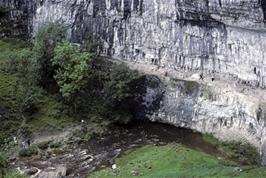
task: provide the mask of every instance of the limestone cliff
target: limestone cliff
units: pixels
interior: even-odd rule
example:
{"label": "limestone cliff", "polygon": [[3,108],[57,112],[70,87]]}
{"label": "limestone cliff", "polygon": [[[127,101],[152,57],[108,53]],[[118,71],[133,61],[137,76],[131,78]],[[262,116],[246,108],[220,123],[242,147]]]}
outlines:
{"label": "limestone cliff", "polygon": [[[266,87],[266,63],[264,59],[266,51],[266,33],[265,28],[266,4],[265,0],[154,0],[67,0],[63,1],[59,0],[11,0],[13,1],[0,0],[1,11],[9,10],[0,19],[1,27],[11,25],[12,31],[3,33],[3,29],[0,31],[2,35],[26,35],[37,29],[40,25],[47,21],[62,21],[69,26],[69,34],[74,42],[84,43],[88,40],[98,44],[98,53],[112,57],[141,63],[154,64],[164,67],[178,70],[189,71],[202,71],[207,74],[238,81],[254,86]],[[14,21],[10,24],[5,26],[3,21]]]}
{"label": "limestone cliff", "polygon": [[31,36],[33,24],[32,20],[36,10],[35,11],[36,4],[34,1],[28,0],[0,0],[0,37],[3,37],[7,36],[11,37],[28,38]]}
{"label": "limestone cliff", "polygon": [[[194,129],[203,133],[212,133],[218,138],[225,141],[239,141],[250,144],[256,147],[262,156],[263,164],[266,164],[266,96],[264,90],[247,88],[242,84],[237,84],[230,81],[214,80],[207,78],[200,80],[198,75],[184,76],[180,73],[173,70],[167,70],[144,64],[133,64],[128,61],[128,65],[134,69],[138,69],[150,75],[151,84],[146,82],[146,91],[142,96],[142,100],[139,107],[143,108],[140,112],[142,117],[154,121],[172,124],[179,127]],[[165,75],[167,71],[167,76]]]}
{"label": "limestone cliff", "polygon": [[[265,155],[265,107],[264,101],[266,96],[265,90],[266,84],[266,30],[265,25],[266,1],[248,0],[128,0],[96,0],[84,1],[80,0],[56,1],[47,0],[38,6],[33,25],[35,30],[43,23],[48,20],[53,21],[59,20],[70,26],[69,35],[74,42],[83,43],[87,40],[97,42],[99,54],[128,61],[130,66],[134,63],[143,64],[144,68],[136,67],[151,74],[146,68],[162,68],[165,76],[173,71],[172,80],[165,83],[166,87],[162,89],[147,88],[147,93],[144,98],[144,108],[156,98],[156,93],[161,91],[164,96],[156,110],[151,113],[146,109],[146,116],[153,120],[170,123],[179,126],[195,129],[199,131],[213,133],[221,139],[246,141],[253,144]],[[196,73],[204,73],[205,82],[195,83],[188,78]],[[208,76],[215,77],[216,82],[207,81]],[[154,69],[154,74],[158,76],[159,70]],[[256,87],[253,89],[249,88],[245,90],[246,86]],[[175,82],[173,78],[183,79]]]}
{"label": "limestone cliff", "polygon": [[252,86],[266,87],[266,63],[264,59],[266,55],[266,34],[264,21],[265,7],[265,1],[251,0],[170,0],[83,0],[69,0],[65,1],[53,0],[46,0],[39,3],[33,24],[35,30],[39,25],[46,21],[54,21],[59,20],[69,25],[70,29],[69,33],[74,41],[81,43],[87,40],[97,42],[98,46],[98,51],[100,54],[131,61],[158,65],[163,67],[186,71],[202,71],[207,74],[211,75],[215,74],[218,77],[225,77],[231,80],[238,80]]}
{"label": "limestone cliff", "polygon": [[[15,1],[0,0],[0,5],[6,7],[14,7],[19,13],[12,13],[2,18],[2,20],[18,18],[28,26],[15,33],[34,33],[44,23],[48,21],[60,21],[69,26],[68,34],[73,42],[85,44],[89,40],[97,45],[97,52],[102,55],[126,61],[130,66],[158,76],[162,82],[156,87],[147,87],[145,96],[143,98],[143,108],[147,109],[144,113],[149,119],[173,124],[179,126],[195,129],[199,131],[213,133],[219,138],[229,140],[241,140],[249,142],[256,146],[266,159],[266,130],[265,126],[266,112],[266,30],[265,26],[266,12],[266,0],[260,0],[63,0],[31,0]],[[152,109],[152,113],[148,112],[149,104],[153,102],[155,98],[157,105],[156,110]],[[194,76],[203,73],[204,81],[200,81],[198,77]],[[160,98],[160,102],[156,99],[157,93]],[[20,17],[20,13],[29,15]],[[215,81],[211,81],[210,77],[215,78]]]}

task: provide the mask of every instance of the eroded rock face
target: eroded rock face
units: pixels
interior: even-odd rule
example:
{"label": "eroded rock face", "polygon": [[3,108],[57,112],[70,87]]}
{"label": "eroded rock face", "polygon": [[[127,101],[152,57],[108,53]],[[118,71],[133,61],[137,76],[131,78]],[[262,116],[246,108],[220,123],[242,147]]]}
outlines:
{"label": "eroded rock face", "polygon": [[[97,44],[99,54],[132,62],[142,63],[148,66],[158,66],[163,68],[167,71],[174,70],[184,73],[204,73],[204,76],[214,76],[218,80],[239,81],[245,85],[262,88],[266,87],[266,57],[265,1],[249,0],[167,0],[92,0],[88,1],[80,0],[56,1],[47,0],[38,6],[33,25],[35,30],[46,21],[62,21],[70,26],[69,35],[74,42],[86,43],[86,39]],[[193,129],[203,132],[213,133],[219,138],[229,140],[235,139],[249,142],[261,150],[264,150],[265,126],[265,107],[260,98],[237,90],[232,84],[226,85],[201,85],[192,81],[181,80],[164,83],[164,97],[160,103],[157,111],[149,112],[147,108],[147,103],[152,103],[153,96],[161,90],[147,86],[147,93],[144,104],[146,109],[148,118],[155,120]],[[260,89],[259,93],[265,96],[265,89]]]}
{"label": "eroded rock face", "polygon": [[266,87],[266,64],[264,58],[266,54],[266,37],[264,20],[265,12],[265,1],[251,0],[234,0],[230,1],[224,0],[184,0],[180,1],[172,0],[93,0],[88,1],[82,0],[70,0],[66,1],[52,0],[46,0],[39,4],[33,24],[35,30],[46,21],[52,21],[61,20],[70,26],[69,34],[74,42],[84,43],[87,40],[97,43],[99,53],[105,55],[115,58],[149,64],[154,63],[167,68],[186,71],[202,71],[207,74],[215,73],[215,74],[229,79],[242,80],[248,85]]}
{"label": "eroded rock face", "polygon": [[[202,132],[210,132],[223,139],[229,139],[246,140],[261,150],[264,156],[266,151],[265,134],[265,115],[266,111],[264,102],[266,83],[266,30],[265,26],[266,12],[266,0],[260,0],[122,0],[42,0],[28,1],[24,0],[24,5],[28,4],[28,9],[32,9],[28,29],[35,31],[44,23],[48,21],[60,21],[69,26],[68,35],[74,42],[85,44],[87,40],[97,45],[97,53],[129,62],[134,62],[163,68],[167,71],[174,70],[183,74],[204,73],[204,78],[208,76],[215,76],[216,80],[233,81],[225,86],[224,82],[199,84],[187,80],[169,81],[163,84],[166,86],[164,96],[157,110],[147,114],[150,119],[173,124],[179,126],[195,129]],[[253,91],[247,93],[239,90],[237,86],[233,86],[237,81],[253,87]],[[150,103],[155,93],[162,90],[154,91],[155,87],[147,87],[146,104]],[[12,1],[0,0],[0,5],[14,6],[18,1]]]}
{"label": "eroded rock face", "polygon": [[30,37],[33,30],[32,27],[32,21],[36,10],[35,9],[36,5],[35,1],[29,0],[0,0],[0,37],[7,37],[5,36],[11,37],[24,38],[28,38]]}
{"label": "eroded rock face", "polygon": [[97,51],[101,54],[115,58],[149,64],[154,63],[163,67],[186,71],[202,71],[207,74],[215,73],[215,74],[228,79],[240,80],[249,85],[266,88],[266,63],[264,59],[266,55],[266,41],[265,24],[266,4],[265,0],[167,0],[67,0],[63,1],[59,0],[25,0],[21,1],[15,0],[10,1],[0,0],[0,6],[12,9],[4,19],[17,19],[22,22],[23,27],[13,33],[20,34],[30,33],[37,30],[39,26],[48,21],[62,21],[69,26],[68,36],[75,42],[84,43],[88,41],[95,43],[98,47]]}
{"label": "eroded rock face", "polygon": [[[224,141],[234,141],[248,143],[256,147],[261,154],[262,158],[262,164],[266,165],[266,111],[265,94],[261,89],[253,93],[249,93],[249,90],[245,91],[239,90],[239,86],[234,86],[220,81],[206,82],[198,82],[191,80],[177,80],[175,79],[163,80],[163,78],[157,86],[165,86],[162,99],[158,110],[151,113],[148,112],[144,114],[149,120],[171,124],[179,127],[192,129],[204,133],[209,133],[213,134],[218,138]],[[153,103],[153,98],[147,97],[156,92],[159,88],[149,89],[143,97],[146,103]]]}

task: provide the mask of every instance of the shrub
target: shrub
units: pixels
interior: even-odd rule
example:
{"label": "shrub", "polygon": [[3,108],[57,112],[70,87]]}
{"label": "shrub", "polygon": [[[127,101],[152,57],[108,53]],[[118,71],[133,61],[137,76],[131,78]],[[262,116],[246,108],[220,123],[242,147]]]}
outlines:
{"label": "shrub", "polygon": [[22,157],[30,157],[34,155],[37,155],[38,154],[38,150],[37,147],[31,147],[29,148],[21,149],[19,152],[19,156]]}
{"label": "shrub", "polygon": [[24,138],[32,138],[33,133],[32,132],[32,128],[28,125],[23,125],[22,127],[21,125],[20,132],[21,136]]}
{"label": "shrub", "polygon": [[236,141],[228,142],[224,142],[220,141],[210,134],[204,134],[203,137],[206,141],[213,145],[219,150],[231,158],[240,162],[243,164],[250,165],[259,165],[261,161],[259,154],[256,148],[249,144],[245,143],[235,142]]}
{"label": "shrub", "polygon": [[36,83],[38,76],[37,69],[38,71],[37,65],[33,58],[32,59],[33,53],[30,49],[23,49],[21,50],[6,50],[2,53],[0,53],[0,57],[2,57],[1,65],[0,70],[3,72],[16,75],[16,79],[17,79],[16,83],[14,87],[14,93],[16,93],[16,104],[18,105],[18,109],[21,115],[25,112],[29,112],[35,110],[36,100],[33,90],[34,86]]}
{"label": "shrub", "polygon": [[0,153],[0,177],[3,177],[6,171],[7,165],[7,157],[2,153]]}
{"label": "shrub", "polygon": [[35,41],[33,50],[35,55],[35,58],[39,66],[39,74],[40,76],[38,84],[49,91],[52,91],[57,90],[56,83],[54,79],[55,71],[55,70],[51,62],[51,60],[54,56],[54,49],[58,43],[62,42],[62,40],[66,38],[65,33],[66,35],[66,28],[65,26],[61,24],[56,22],[57,23],[47,23],[42,25],[39,29],[35,35]]}
{"label": "shrub", "polygon": [[11,172],[7,173],[4,177],[5,178],[26,178],[28,177],[18,172]]}
{"label": "shrub", "polygon": [[62,142],[58,141],[56,142],[54,142],[50,143],[50,147],[53,148],[58,148],[62,146]]}
{"label": "shrub", "polygon": [[43,150],[44,150],[48,149],[51,142],[52,141],[48,141],[40,143],[36,146],[40,149]]}
{"label": "shrub", "polygon": [[106,83],[104,88],[105,96],[105,107],[108,109],[109,113],[107,113],[107,117],[109,117],[114,123],[118,122],[119,123],[127,123],[132,119],[133,115],[132,110],[132,106],[134,99],[134,94],[131,90],[131,83],[138,79],[140,75],[137,71],[133,70],[131,70],[124,64],[120,64],[118,65],[114,65],[112,68],[110,76],[110,80]]}
{"label": "shrub", "polygon": [[88,77],[89,67],[89,62],[91,58],[90,54],[86,52],[81,52],[74,46],[69,42],[65,41],[64,42],[59,44],[55,49],[55,54],[53,59],[52,60],[52,64],[55,69],[55,75],[54,77],[60,89],[60,92],[65,99],[71,100],[75,93],[77,93],[86,85]]}
{"label": "shrub", "polygon": [[[4,51],[0,53],[1,65],[0,70],[3,72],[11,74],[20,73],[24,74],[24,75],[29,73],[30,72],[36,71],[36,65],[32,57],[33,56],[33,52],[28,48],[24,48],[26,49],[19,49],[13,50],[9,49]],[[32,76],[32,78],[36,76]]]}

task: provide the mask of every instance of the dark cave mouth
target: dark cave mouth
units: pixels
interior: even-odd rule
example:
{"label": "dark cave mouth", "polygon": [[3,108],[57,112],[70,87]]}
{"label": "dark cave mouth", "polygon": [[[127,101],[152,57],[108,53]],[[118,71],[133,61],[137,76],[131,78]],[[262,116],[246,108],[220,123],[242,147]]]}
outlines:
{"label": "dark cave mouth", "polygon": [[263,12],[264,18],[264,22],[266,22],[266,0],[260,0],[261,2],[260,1]]}

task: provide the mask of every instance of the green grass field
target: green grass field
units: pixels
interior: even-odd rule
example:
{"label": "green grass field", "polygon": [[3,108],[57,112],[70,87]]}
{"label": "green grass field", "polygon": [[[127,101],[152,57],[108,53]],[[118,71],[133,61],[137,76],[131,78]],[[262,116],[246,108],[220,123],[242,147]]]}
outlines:
{"label": "green grass field", "polygon": [[221,160],[207,154],[200,152],[194,151],[177,144],[171,144],[164,146],[154,146],[150,145],[137,149],[126,152],[122,157],[116,159],[117,169],[113,170],[110,168],[105,168],[101,170],[97,171],[87,178],[131,178],[135,177],[150,178],[220,178],[241,177],[252,178],[262,178],[266,177],[266,168],[261,168],[248,166],[242,167],[238,165],[234,162]]}

